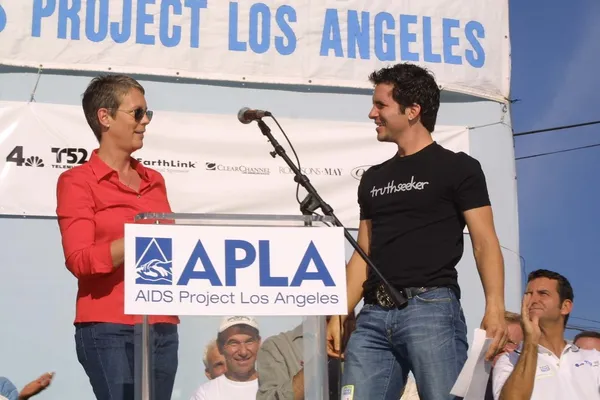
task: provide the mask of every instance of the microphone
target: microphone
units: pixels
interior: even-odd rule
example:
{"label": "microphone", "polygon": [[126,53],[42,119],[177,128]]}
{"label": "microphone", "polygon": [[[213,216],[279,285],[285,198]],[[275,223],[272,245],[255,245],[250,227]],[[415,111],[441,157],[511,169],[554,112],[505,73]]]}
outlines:
{"label": "microphone", "polygon": [[271,116],[271,113],[268,111],[251,109],[247,107],[244,107],[239,110],[238,115],[238,120],[244,124],[248,124],[255,120],[260,119],[264,117]]}

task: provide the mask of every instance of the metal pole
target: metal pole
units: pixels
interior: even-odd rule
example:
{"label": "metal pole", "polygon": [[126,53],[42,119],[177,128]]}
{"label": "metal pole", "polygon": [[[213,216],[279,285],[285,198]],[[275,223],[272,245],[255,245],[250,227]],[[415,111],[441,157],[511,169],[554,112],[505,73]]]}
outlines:
{"label": "metal pole", "polygon": [[151,374],[150,367],[150,345],[151,347],[150,338],[150,329],[149,324],[148,315],[143,315],[141,353],[142,351],[141,358],[142,375],[141,380],[141,400],[151,400],[150,391],[151,383],[150,378]]}
{"label": "metal pole", "polygon": [[[152,345],[150,335],[150,327],[148,315],[142,315],[141,352],[141,400],[151,400],[152,396],[152,375],[150,358],[152,353]],[[160,224],[160,220],[157,219],[153,224]]]}
{"label": "metal pole", "polygon": [[305,316],[303,322],[304,368],[304,389],[305,399],[310,400],[325,400],[329,399],[328,375],[327,362],[327,355],[325,351],[325,317],[321,316]]}

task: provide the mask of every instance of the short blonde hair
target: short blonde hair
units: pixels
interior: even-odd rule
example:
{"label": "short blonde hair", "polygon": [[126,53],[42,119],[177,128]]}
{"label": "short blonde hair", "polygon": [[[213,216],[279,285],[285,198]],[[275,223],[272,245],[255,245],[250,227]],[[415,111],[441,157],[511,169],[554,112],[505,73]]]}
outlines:
{"label": "short blonde hair", "polygon": [[505,311],[505,315],[504,316],[507,323],[516,323],[520,324],[521,322],[521,315],[513,312],[507,311]]}

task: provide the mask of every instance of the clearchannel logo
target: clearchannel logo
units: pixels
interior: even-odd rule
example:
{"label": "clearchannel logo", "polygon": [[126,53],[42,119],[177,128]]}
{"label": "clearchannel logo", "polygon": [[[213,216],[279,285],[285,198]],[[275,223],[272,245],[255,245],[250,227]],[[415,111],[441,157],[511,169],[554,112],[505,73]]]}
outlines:
{"label": "clearchannel logo", "polygon": [[372,165],[361,165],[363,166],[358,166],[352,169],[350,173],[352,177],[356,179],[357,180],[361,180],[361,179],[363,175]]}
{"label": "clearchannel logo", "polygon": [[213,162],[205,162],[205,169],[208,171],[234,172],[249,175],[270,175],[270,169],[266,167],[255,167],[243,165],[226,165]]}

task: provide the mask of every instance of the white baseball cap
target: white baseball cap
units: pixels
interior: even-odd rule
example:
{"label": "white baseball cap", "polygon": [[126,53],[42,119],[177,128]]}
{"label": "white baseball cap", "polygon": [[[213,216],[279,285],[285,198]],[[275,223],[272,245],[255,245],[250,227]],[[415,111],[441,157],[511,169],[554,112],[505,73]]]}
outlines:
{"label": "white baseball cap", "polygon": [[233,326],[238,325],[247,325],[252,327],[258,330],[259,328],[257,321],[253,317],[247,316],[228,316],[223,318],[218,331],[220,333]]}

